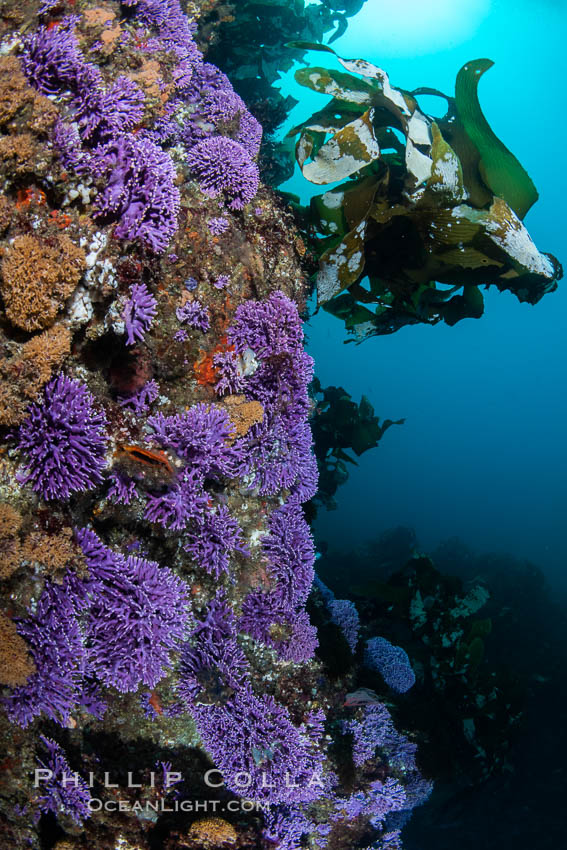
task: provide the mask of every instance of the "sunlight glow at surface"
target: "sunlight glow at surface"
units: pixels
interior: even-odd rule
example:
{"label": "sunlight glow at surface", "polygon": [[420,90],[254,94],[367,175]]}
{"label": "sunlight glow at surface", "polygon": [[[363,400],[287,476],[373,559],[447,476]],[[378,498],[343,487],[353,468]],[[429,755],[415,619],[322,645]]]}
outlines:
{"label": "sunlight glow at surface", "polygon": [[382,56],[391,53],[397,57],[419,55],[459,44],[471,38],[490,10],[491,0],[395,0],[367,0],[361,11],[349,21],[347,33],[340,41],[342,50],[351,41],[366,40],[369,31],[375,33],[375,43]]}

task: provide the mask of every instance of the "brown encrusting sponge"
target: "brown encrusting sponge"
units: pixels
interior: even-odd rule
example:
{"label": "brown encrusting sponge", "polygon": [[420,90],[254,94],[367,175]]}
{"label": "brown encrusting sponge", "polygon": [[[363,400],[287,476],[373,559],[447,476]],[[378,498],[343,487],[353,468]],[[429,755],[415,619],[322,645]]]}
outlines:
{"label": "brown encrusting sponge", "polygon": [[0,503],[0,580],[4,580],[10,577],[20,564],[21,558],[21,549],[18,535],[22,522],[22,518],[18,512],[7,503]]}
{"label": "brown encrusting sponge", "polygon": [[29,676],[36,671],[35,665],[29,654],[26,642],[17,632],[16,626],[12,620],[4,614],[0,612],[0,683],[12,687],[25,684]]}
{"label": "brown encrusting sponge", "polygon": [[37,400],[40,392],[51,376],[54,369],[60,365],[70,350],[71,336],[69,330],[61,324],[56,324],[47,330],[34,336],[24,344],[6,343],[0,356],[0,425],[18,425],[22,420],[29,402]]}
{"label": "brown encrusting sponge", "polygon": [[86,267],[84,251],[73,243],[66,234],[58,234],[48,239],[43,239],[30,235],[18,236],[8,248],[2,261],[2,280],[0,286],[7,317],[14,326],[30,332],[47,328],[53,324],[59,311],[64,307],[65,302],[75,289]]}

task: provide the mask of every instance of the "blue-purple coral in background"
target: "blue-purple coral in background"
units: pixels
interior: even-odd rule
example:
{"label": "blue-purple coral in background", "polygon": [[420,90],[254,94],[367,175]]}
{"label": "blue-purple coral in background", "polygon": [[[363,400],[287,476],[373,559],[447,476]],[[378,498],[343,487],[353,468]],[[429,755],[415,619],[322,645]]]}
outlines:
{"label": "blue-purple coral in background", "polygon": [[143,283],[132,286],[129,298],[125,305],[123,317],[126,332],[127,336],[126,341],[126,345],[133,345],[138,340],[143,340],[145,334],[149,329],[157,311],[157,301],[148,289],[146,285]]}
{"label": "blue-purple coral in background", "polygon": [[367,641],[364,657],[367,666],[380,672],[385,682],[396,691],[403,693],[410,689],[415,683],[415,676],[408,655],[401,647],[392,645],[387,639],[380,637],[375,637]]}
{"label": "blue-purple coral in background", "polygon": [[26,458],[27,474],[24,481],[46,499],[67,499],[74,493],[91,489],[102,482],[102,471],[105,464],[106,438],[106,418],[104,412],[96,407],[94,398],[86,386],[61,374],[46,385],[43,401],[29,405],[27,417],[19,428],[18,437],[18,446]]}

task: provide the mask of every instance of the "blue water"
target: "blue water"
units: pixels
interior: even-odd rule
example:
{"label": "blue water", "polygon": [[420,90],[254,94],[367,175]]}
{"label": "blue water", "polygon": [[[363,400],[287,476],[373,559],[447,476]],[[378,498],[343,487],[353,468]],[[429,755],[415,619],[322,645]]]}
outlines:
{"label": "blue water", "polygon": [[[534,306],[519,303],[510,293],[487,292],[485,317],[461,322],[455,326],[408,327],[391,336],[371,339],[360,345],[344,345],[345,334],[342,323],[321,311],[308,324],[309,346],[322,385],[342,385],[356,398],[366,393],[380,417],[407,418],[405,426],[388,431],[379,448],[365,454],[337,494],[338,510],[320,513],[316,523],[317,538],[348,548],[398,524],[415,527],[423,550],[430,550],[441,540],[458,535],[476,551],[504,551],[542,566],[552,584],[567,586],[567,537],[564,518],[567,514],[566,360],[567,284]],[[369,0],[334,47],[342,57],[363,57],[386,69],[393,85],[408,89],[427,84],[452,94],[457,71],[468,60],[487,56],[497,63],[483,78],[479,90],[482,107],[493,129],[527,168],[541,195],[525,222],[539,250],[552,252],[566,264],[565,239],[565,102],[567,10],[562,0],[464,0],[460,3]],[[281,87],[303,100],[290,116],[290,127],[324,104],[325,98],[296,85],[288,74]],[[282,188],[309,197],[314,188],[298,173]],[[306,55],[313,65],[332,63],[331,55],[312,53]],[[404,39],[400,33],[410,20],[410,34]]]}

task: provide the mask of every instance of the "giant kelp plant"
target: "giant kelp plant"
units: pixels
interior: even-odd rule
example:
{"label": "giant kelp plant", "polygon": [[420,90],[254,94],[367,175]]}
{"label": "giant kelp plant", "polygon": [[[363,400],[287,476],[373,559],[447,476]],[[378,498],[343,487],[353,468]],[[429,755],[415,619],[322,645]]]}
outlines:
{"label": "giant kelp plant", "polygon": [[289,214],[259,180],[257,157],[263,131],[223,73],[205,59],[195,42],[197,16],[219,4],[191,2],[189,19],[176,0],[45,0],[2,4],[0,74],[0,373],[0,422],[4,447],[0,456],[0,668],[3,769],[0,781],[0,842],[3,847],[68,850],[171,850],[229,845],[242,848],[402,848],[401,826],[431,789],[418,770],[415,742],[396,728],[389,709],[394,701],[388,687],[371,706],[344,698],[355,676],[357,640],[355,608],[330,599],[329,614],[348,633],[350,657],[339,675],[326,669],[306,607],[314,576],[315,549],[303,507],[318,489],[310,426],[312,359],[305,351],[301,313],[308,288],[300,263],[302,245]]}
{"label": "giant kelp plant", "polygon": [[[458,73],[454,97],[425,87],[408,92],[394,87],[383,70],[363,60],[337,59],[347,72],[312,66],[296,71],[295,77],[301,85],[331,97],[327,105],[289,133],[300,134],[295,155],[305,178],[315,184],[340,184],[313,198],[303,217],[314,237],[319,260],[317,279],[318,304],[342,320],[359,341],[373,335],[390,333],[407,324],[445,322],[452,325],[466,317],[480,318],[484,308],[481,285],[512,291],[520,300],[533,304],[555,289],[563,271],[555,258],[537,251],[522,220],[539,195],[524,168],[492,131],[481,110],[477,90],[480,78],[494,64],[485,58],[467,63]],[[419,95],[437,95],[448,102],[445,117],[434,119],[419,108]],[[326,45],[293,42],[289,47],[336,53]]]}
{"label": "giant kelp plant", "polygon": [[348,451],[352,450],[357,457],[377,446],[385,433],[392,425],[402,425],[405,419],[395,420],[386,419],[381,424],[368,398],[363,396],[358,404],[353,401],[349,393],[341,387],[322,387],[318,379],[314,378],[311,389],[316,404],[311,417],[311,426],[319,474],[318,489],[312,501],[316,505],[324,505],[328,509],[335,509],[334,496],[339,486],[347,481],[349,474],[347,464],[356,466],[357,462]]}
{"label": "giant kelp plant", "polygon": [[303,0],[239,0],[224,5],[223,21],[215,31],[208,55],[230,78],[237,92],[246,102],[251,111],[263,123],[264,135],[259,159],[266,182],[275,187],[292,176],[294,165],[292,151],[289,144],[277,139],[274,131],[285,119],[297,101],[290,95],[284,96],[277,86],[281,73],[290,70],[296,62],[302,61],[305,51],[300,48],[292,50],[285,47],[287,42],[300,39],[321,43],[326,36],[331,44],[346,31],[349,17],[361,10],[365,0],[323,0],[319,3],[308,3]]}

